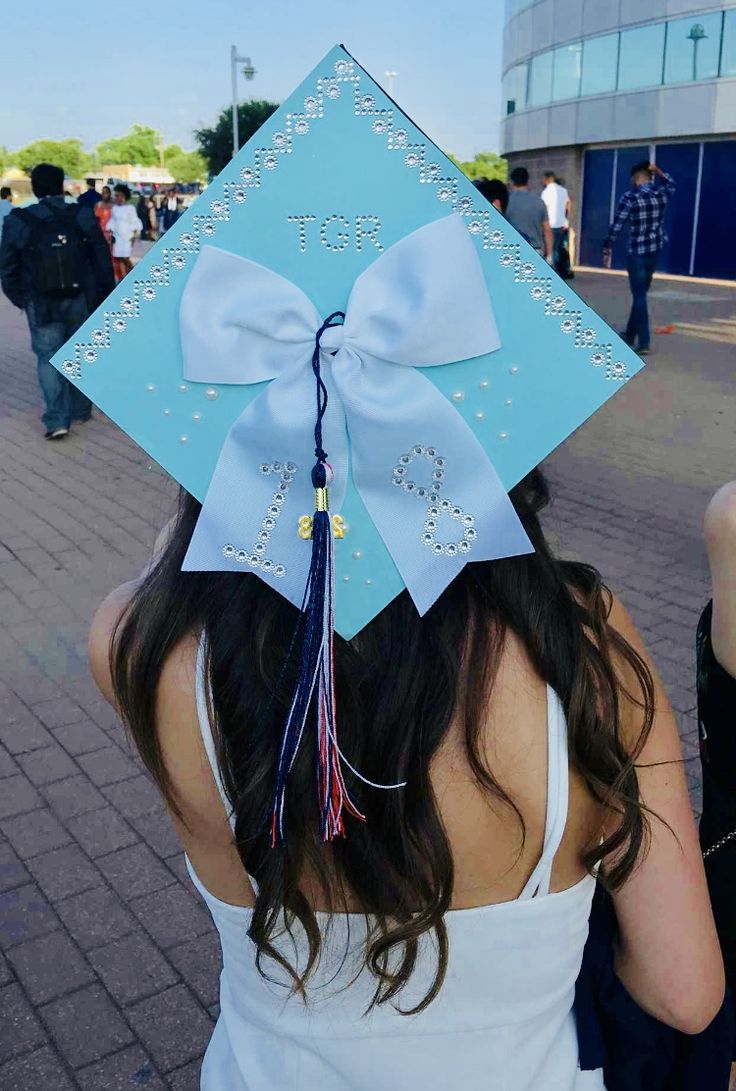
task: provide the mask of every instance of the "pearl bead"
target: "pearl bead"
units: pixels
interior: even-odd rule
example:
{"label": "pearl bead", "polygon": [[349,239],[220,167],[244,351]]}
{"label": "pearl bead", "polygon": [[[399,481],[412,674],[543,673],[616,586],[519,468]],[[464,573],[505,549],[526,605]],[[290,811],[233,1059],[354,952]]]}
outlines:
{"label": "pearl bead", "polygon": [[488,388],[489,386],[489,380],[485,379],[484,379],[479,382],[479,385],[480,389],[484,390]]}
{"label": "pearl bead", "polygon": [[156,388],[154,383],[150,383],[146,385],[146,391],[150,393],[155,392]]}
{"label": "pearl bead", "polygon": [[343,578],[343,582],[347,583],[350,579],[349,575],[344,575]]}
{"label": "pearl bead", "polygon": [[514,375],[518,373],[519,369],[517,365],[513,365],[510,369],[510,374]]}
{"label": "pearl bead", "polygon": [[465,397],[465,393],[462,391],[455,391],[452,395],[452,400],[456,402],[460,402],[464,401]]}
{"label": "pearl bead", "polygon": [[370,587],[373,583],[372,579],[369,578],[365,580],[365,584]]}
{"label": "pearl bead", "polygon": [[192,414],[192,418],[195,422],[199,422],[202,418],[202,414],[200,412],[196,412]]}
{"label": "pearl bead", "polygon": [[167,416],[168,416],[171,414],[171,410],[167,408],[166,407],[163,411],[163,414]]}
{"label": "pearl bead", "polygon": [[352,555],[354,559],[359,560],[362,558],[362,552],[359,550],[355,550]]}
{"label": "pearl bead", "polygon": [[205,396],[208,400],[212,401],[216,400],[219,394],[218,390],[214,388],[209,388],[205,390]]}
{"label": "pearl bead", "polygon": [[184,444],[188,443],[189,437],[186,435],[182,435],[179,437],[180,443]]}
{"label": "pearl bead", "polygon": [[508,437],[508,433],[504,432],[500,432],[502,433],[499,433],[499,438],[502,440],[506,440]]}
{"label": "pearl bead", "polygon": [[188,391],[188,385],[185,383],[180,383],[178,388],[180,392],[185,393]]}
{"label": "pearl bead", "polygon": [[484,411],[479,411],[474,414],[475,418],[477,421],[481,421],[485,420],[486,415]]}
{"label": "pearl bead", "polygon": [[508,407],[512,406],[512,400],[513,399],[509,398],[507,400],[506,398],[505,405]]}

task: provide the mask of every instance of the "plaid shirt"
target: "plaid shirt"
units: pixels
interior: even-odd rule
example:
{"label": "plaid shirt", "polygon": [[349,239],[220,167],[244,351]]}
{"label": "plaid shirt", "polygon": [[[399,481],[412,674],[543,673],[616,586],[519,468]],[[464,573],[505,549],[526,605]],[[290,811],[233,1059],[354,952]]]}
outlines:
{"label": "plaid shirt", "polygon": [[620,232],[625,222],[629,221],[629,234],[628,253],[641,255],[659,251],[668,240],[663,227],[664,213],[668,199],[675,192],[676,186],[671,176],[665,173],[661,179],[658,175],[653,182],[630,189],[620,197],[614,219],[610,229],[608,241],[612,244]]}

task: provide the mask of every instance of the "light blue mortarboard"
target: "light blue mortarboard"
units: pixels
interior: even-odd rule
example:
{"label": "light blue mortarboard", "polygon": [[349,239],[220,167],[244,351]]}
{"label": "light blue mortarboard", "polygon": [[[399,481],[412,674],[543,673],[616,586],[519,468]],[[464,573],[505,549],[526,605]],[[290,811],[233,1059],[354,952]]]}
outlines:
{"label": "light blue mortarboard", "polygon": [[[336,543],[335,629],[349,639],[402,591],[414,564],[412,595],[423,612],[442,587],[430,589],[421,564],[449,565],[445,585],[466,561],[526,551],[509,525],[505,544],[478,552],[476,544],[504,506],[493,493],[492,471],[508,491],[641,368],[641,361],[507,223],[341,46],[334,48],[52,361],[186,489],[204,502],[216,468],[223,479],[210,491],[219,563],[207,563],[208,541],[193,541],[189,568],[253,571],[282,591],[288,551],[305,550],[288,596],[298,604],[309,564],[307,544],[297,536],[298,516],[311,512],[309,472],[316,403],[310,360],[318,325],[335,311],[347,312],[345,332],[326,329],[321,349],[333,354],[349,341],[359,310],[372,312],[373,330],[357,337],[370,364],[373,387],[385,398],[380,419],[360,423],[361,367],[345,373],[337,398],[332,378],[324,376],[334,404],[343,403],[338,432],[325,421],[325,448],[345,446],[334,462],[346,538]],[[262,462],[245,488],[227,451],[238,440],[259,442]],[[431,266],[439,298],[421,284],[419,304],[411,284]],[[442,515],[456,519],[459,539],[443,546]],[[384,481],[371,480],[369,462],[380,455],[388,466]],[[415,556],[403,564],[396,543],[403,535],[412,539]],[[440,422],[463,422],[462,435],[449,445]],[[399,337],[394,319],[413,334],[392,356],[390,341]],[[303,433],[287,447],[295,411]],[[246,334],[237,326],[240,309],[250,315]],[[276,394],[292,404],[282,417]],[[413,422],[402,433],[402,412]],[[476,305],[480,282],[486,302]]]}

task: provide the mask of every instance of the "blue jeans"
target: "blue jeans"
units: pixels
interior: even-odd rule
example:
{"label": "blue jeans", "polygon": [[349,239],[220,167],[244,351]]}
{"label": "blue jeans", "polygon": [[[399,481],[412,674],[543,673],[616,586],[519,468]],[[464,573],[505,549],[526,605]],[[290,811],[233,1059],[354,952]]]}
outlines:
{"label": "blue jeans", "polygon": [[638,348],[647,350],[650,346],[650,334],[647,301],[647,293],[651,284],[656,265],[657,252],[645,254],[629,254],[627,261],[627,269],[632,296],[632,306],[625,333],[625,340],[632,345],[638,340]]}
{"label": "blue jeans", "polygon": [[69,428],[72,421],[89,419],[93,403],[50,363],[51,358],[79,328],[88,316],[89,310],[84,293],[75,296],[56,299],[34,300],[27,305],[26,312],[30,332],[32,348],[37,357],[38,377],[46,407],[41,419],[47,432],[62,427]]}
{"label": "blue jeans", "polygon": [[556,271],[560,272],[561,257],[560,252],[560,248],[564,245],[567,233],[567,228],[563,227],[552,228],[553,246],[552,255],[553,265]]}

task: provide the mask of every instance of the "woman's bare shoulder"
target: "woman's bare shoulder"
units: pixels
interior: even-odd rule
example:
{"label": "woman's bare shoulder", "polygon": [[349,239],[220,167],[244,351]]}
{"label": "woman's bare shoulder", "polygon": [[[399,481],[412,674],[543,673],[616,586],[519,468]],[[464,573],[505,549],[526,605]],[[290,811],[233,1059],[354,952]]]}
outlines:
{"label": "woman's bare shoulder", "polygon": [[116,588],[106,597],[98,608],[93,618],[88,639],[88,653],[90,668],[93,678],[100,691],[110,704],[116,705],[111,667],[111,652],[113,637],[121,619],[127,609],[138,586],[138,581],[131,581]]}

